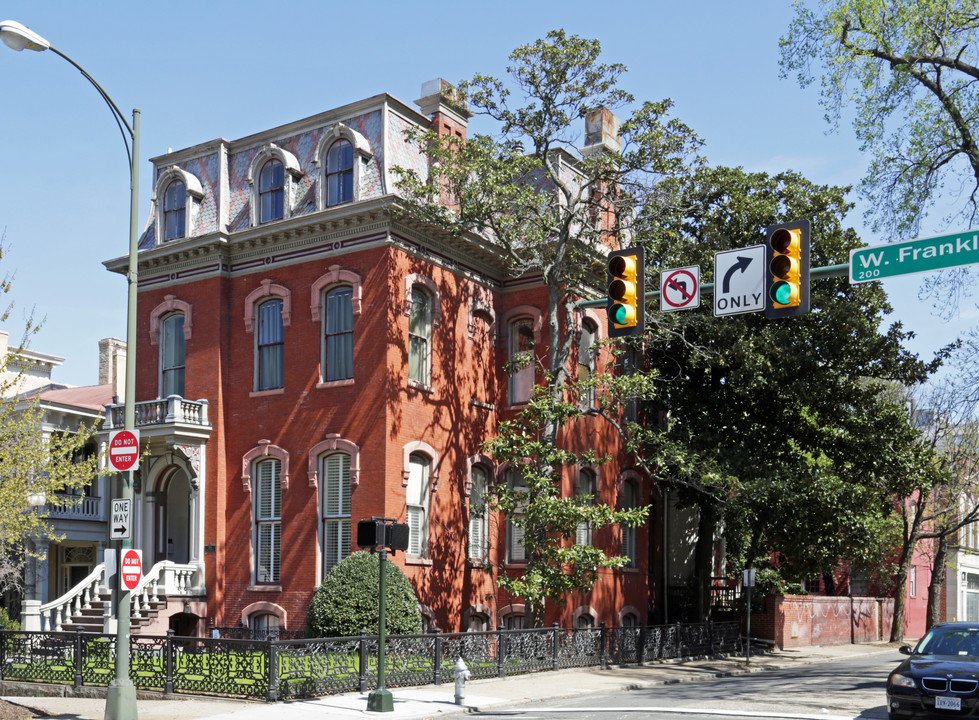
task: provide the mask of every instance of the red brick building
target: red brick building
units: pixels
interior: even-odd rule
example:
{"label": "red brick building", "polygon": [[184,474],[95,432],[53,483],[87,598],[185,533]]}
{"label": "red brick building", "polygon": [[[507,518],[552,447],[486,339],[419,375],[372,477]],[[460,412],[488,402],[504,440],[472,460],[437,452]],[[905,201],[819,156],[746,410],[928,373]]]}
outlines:
{"label": "red brick building", "polygon": [[[152,213],[139,247],[137,422],[150,457],[142,464],[136,495],[135,542],[169,604],[170,623],[267,626],[301,629],[312,594],[331,566],[354,549],[355,522],[375,515],[410,524],[410,550],[394,559],[412,581],[429,622],[446,631],[514,624],[522,614],[520,600],[499,595],[484,562],[519,573],[522,549],[503,518],[470,512],[481,490],[507,476],[480,448],[499,422],[529,397],[534,367],[508,376],[503,367],[518,351],[542,354],[547,344],[546,295],[540,278],[509,276],[491,242],[482,237],[454,237],[403,212],[392,168],[427,169],[427,159],[403,137],[407,127],[430,127],[465,137],[468,115],[435,83],[426,84],[418,111],[386,93],[238,140],[219,139],[154,158]],[[632,557],[631,566],[603,573],[594,590],[550,608],[547,623],[645,623],[658,576],[648,559],[661,529],[598,530],[589,541]],[[563,481],[568,494],[587,484],[603,502],[620,505],[653,502],[648,481],[626,462],[614,461],[599,468],[568,468]],[[596,417],[574,427],[569,443],[619,455],[614,433]],[[585,346],[605,335],[604,316],[585,310],[573,331]],[[108,428],[122,425],[122,406],[109,412]],[[125,272],[124,257],[106,262],[110,271]]]}

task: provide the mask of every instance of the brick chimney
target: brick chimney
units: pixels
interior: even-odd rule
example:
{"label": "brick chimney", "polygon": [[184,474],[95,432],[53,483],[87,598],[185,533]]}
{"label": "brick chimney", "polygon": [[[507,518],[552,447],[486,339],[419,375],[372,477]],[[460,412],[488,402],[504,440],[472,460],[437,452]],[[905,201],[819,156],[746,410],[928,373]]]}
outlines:
{"label": "brick chimney", "polygon": [[120,402],[125,401],[125,384],[127,347],[125,342],[114,338],[107,338],[99,341],[99,385],[112,384],[112,395],[118,397]]}
{"label": "brick chimney", "polygon": [[604,152],[619,152],[621,148],[620,132],[621,121],[612,111],[602,105],[587,112],[585,118],[585,147],[580,151],[583,156],[588,157]]}
{"label": "brick chimney", "polygon": [[468,110],[467,103],[461,98],[458,90],[446,80],[439,78],[423,83],[421,90],[421,98],[415,101],[423,114],[431,118],[431,127],[440,135],[452,135],[460,139],[465,139],[468,120],[473,115]]}

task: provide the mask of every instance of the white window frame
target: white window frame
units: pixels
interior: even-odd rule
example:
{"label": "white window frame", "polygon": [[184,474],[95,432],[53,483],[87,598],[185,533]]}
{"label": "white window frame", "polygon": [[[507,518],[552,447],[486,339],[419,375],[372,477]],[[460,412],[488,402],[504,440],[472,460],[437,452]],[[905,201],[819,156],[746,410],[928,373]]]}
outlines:
{"label": "white window frame", "polygon": [[[155,238],[156,245],[161,245],[165,243],[172,243],[195,236],[200,210],[201,202],[204,196],[202,184],[196,176],[174,165],[161,172],[155,183],[153,195],[151,199],[156,217]],[[165,190],[175,181],[182,182],[184,186],[185,204],[184,223],[181,236],[169,240],[165,238],[164,207]]]}
{"label": "white window frame", "polygon": [[[335,285],[322,291],[321,336],[321,366],[322,370],[321,383],[334,383],[352,380],[354,376],[354,360],[355,324],[354,320],[355,316],[354,307],[355,289],[349,285]],[[328,325],[330,316],[329,309],[330,296],[343,291],[348,292],[350,296],[348,303],[350,328],[349,332],[334,333],[330,335],[350,334],[350,372],[342,377],[329,378],[331,367],[329,351],[329,344]]]}
{"label": "white window frame", "polygon": [[318,210],[349,204],[346,202],[328,206],[327,169],[327,163],[329,148],[338,140],[343,139],[351,143],[353,150],[353,162],[352,199],[348,202],[356,202],[362,198],[362,187],[365,169],[373,156],[369,143],[363,135],[342,123],[337,123],[323,133],[319,141],[314,155],[316,163],[319,167],[316,197]]}
{"label": "white window frame", "polygon": [[[638,528],[625,524],[621,524],[621,555],[630,559],[624,567],[633,568],[638,567],[636,540]],[[639,490],[637,481],[632,478],[626,478],[622,480],[621,510],[633,509],[638,506]]]}
{"label": "white window frame", "polygon": [[412,452],[408,459],[408,475],[405,492],[406,498],[406,521],[409,527],[409,544],[406,554],[418,558],[428,558],[429,536],[430,504],[433,458],[423,452]]}
{"label": "white window frame", "polygon": [[295,155],[273,143],[269,143],[260,149],[251,161],[246,179],[251,186],[250,201],[250,222],[252,227],[263,225],[279,221],[279,219],[262,222],[260,212],[260,173],[266,162],[272,159],[278,160],[283,166],[283,216],[281,220],[289,219],[292,215],[296,181],[303,176],[302,170],[298,160]]}
{"label": "white window frame", "polygon": [[[516,564],[521,565],[527,563],[526,550],[524,542],[525,528],[513,524],[510,514],[505,521],[506,531],[506,552],[507,564]],[[513,490],[527,490],[524,480],[518,471],[510,470],[507,474],[508,487]],[[521,517],[523,513],[518,510],[512,514]]]}
{"label": "white window frame", "polygon": [[[482,464],[475,464],[470,467],[469,518],[467,537],[468,541],[468,559],[478,562],[485,562],[488,558],[489,518],[489,511],[488,504],[490,471]],[[477,473],[482,476],[481,481],[477,482]]]}
{"label": "white window frame", "polygon": [[[252,540],[253,554],[252,573],[253,585],[278,585],[281,577],[281,537],[282,515],[281,461],[275,457],[266,457],[254,463],[254,486],[252,510]],[[269,544],[268,553],[268,569],[264,575],[262,571],[263,555]],[[267,509],[263,508],[267,493],[272,493],[268,500]],[[264,530],[269,527],[269,538],[264,538]]]}
{"label": "white window frame", "polygon": [[[588,502],[589,505],[594,505],[597,494],[598,478],[596,471],[591,468],[579,468],[577,475],[576,495],[588,495],[592,497]],[[591,546],[593,543],[593,525],[588,521],[583,521],[578,524],[576,531],[575,544],[585,546]]]}
{"label": "white window frame", "polygon": [[[186,337],[185,325],[187,318],[183,312],[173,312],[164,316],[160,321],[159,379],[159,394],[161,398],[167,397],[171,394],[175,394],[183,397],[186,390]],[[182,392],[173,393],[167,391],[167,384],[165,379],[166,373],[171,372],[179,368],[182,378]],[[167,366],[167,355],[170,348],[169,342],[177,340],[183,344],[181,363]],[[174,333],[168,333],[168,326],[177,320],[177,318],[181,318],[181,327]]]}
{"label": "white window frame", "polygon": [[[431,365],[433,329],[433,298],[423,287],[415,286],[411,292],[411,310],[409,314],[408,335],[408,381],[426,387],[431,385]],[[417,352],[418,347],[422,352],[420,374],[412,377],[413,358]],[[417,317],[415,309],[420,307],[423,317]],[[422,323],[421,327],[414,325],[416,320]]]}
{"label": "white window frame", "polygon": [[352,496],[351,467],[354,459],[346,452],[334,452],[322,456],[319,461],[320,465],[319,482],[321,486],[321,510],[323,561],[322,574],[323,578],[339,562],[351,553],[351,502]]}
{"label": "white window frame", "polygon": [[[275,295],[266,297],[255,303],[256,332],[254,334],[254,378],[253,387],[255,392],[275,391],[284,387],[285,377],[285,313],[286,303],[284,298]],[[275,343],[279,348],[280,372],[277,384],[266,387],[261,387],[262,351],[261,339],[263,330],[262,307],[273,302],[279,302],[278,329],[281,334],[281,342]]]}

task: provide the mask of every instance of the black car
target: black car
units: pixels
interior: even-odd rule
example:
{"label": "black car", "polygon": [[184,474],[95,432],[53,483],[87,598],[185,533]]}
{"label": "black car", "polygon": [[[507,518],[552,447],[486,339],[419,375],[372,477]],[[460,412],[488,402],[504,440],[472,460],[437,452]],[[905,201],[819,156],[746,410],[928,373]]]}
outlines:
{"label": "black car", "polygon": [[979,717],[979,622],[954,622],[935,625],[913,648],[906,645],[899,649],[902,654],[909,655],[887,678],[887,697],[889,718],[934,718]]}

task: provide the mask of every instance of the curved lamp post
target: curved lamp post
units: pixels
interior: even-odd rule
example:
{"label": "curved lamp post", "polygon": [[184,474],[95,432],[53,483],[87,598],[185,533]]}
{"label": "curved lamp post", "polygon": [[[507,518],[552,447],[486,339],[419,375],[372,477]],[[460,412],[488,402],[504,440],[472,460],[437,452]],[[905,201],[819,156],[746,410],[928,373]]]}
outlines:
{"label": "curved lamp post", "polygon": [[[135,392],[137,269],[137,220],[138,194],[139,110],[133,109],[132,126],[104,89],[76,62],[53,46],[44,38],[18,22],[0,20],[0,40],[13,50],[22,51],[26,49],[41,52],[49,50],[63,58],[78,70],[96,89],[109,107],[122,136],[130,164],[131,188],[129,252],[127,277],[128,291],[127,322],[127,343],[124,409],[124,430],[135,430]],[[106,699],[105,720],[135,720],[137,713],[135,688],[129,677],[130,653],[130,594],[121,582],[117,571],[116,613],[117,623],[115,677],[108,689]],[[123,484],[121,496],[130,500],[130,507],[133,499],[133,473],[131,470]],[[132,544],[128,540],[122,542],[124,547]]]}

